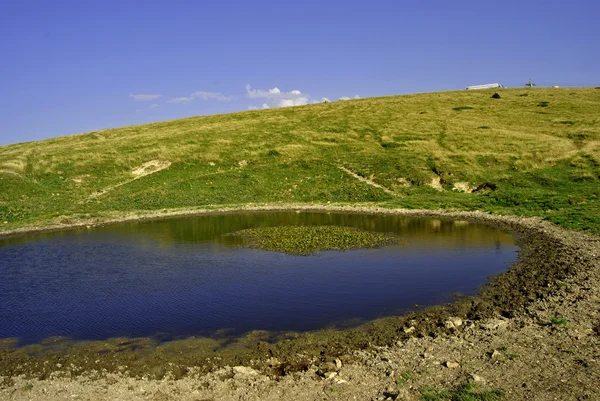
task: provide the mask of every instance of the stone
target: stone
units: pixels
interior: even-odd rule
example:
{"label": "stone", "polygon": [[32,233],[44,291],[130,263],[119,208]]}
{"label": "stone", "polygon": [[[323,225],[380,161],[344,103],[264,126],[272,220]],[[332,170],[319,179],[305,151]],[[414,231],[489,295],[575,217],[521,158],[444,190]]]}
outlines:
{"label": "stone", "polygon": [[416,330],[414,326],[413,326],[406,328],[406,327],[403,329],[404,333],[409,334],[415,331]]}
{"label": "stone", "polygon": [[256,370],[249,367],[241,366],[234,366],[233,369],[234,376],[235,378],[244,377],[255,376],[259,374]]}
{"label": "stone", "polygon": [[482,324],[481,325],[482,328],[488,330],[504,329],[508,326],[508,322],[504,320],[498,319],[491,319],[486,322]]}
{"label": "stone", "polygon": [[502,355],[500,351],[496,350],[495,350],[491,353],[491,357],[492,359],[496,359],[498,358]]}
{"label": "stone", "polygon": [[475,374],[471,374],[471,380],[474,382],[478,383],[482,383],[482,384],[486,383],[486,380],[482,377]]}
{"label": "stone", "polygon": [[452,331],[456,329],[455,325],[450,321],[449,320],[444,323],[445,328],[450,330]]}
{"label": "stone", "polygon": [[463,325],[463,321],[461,318],[457,317],[451,317],[447,320],[450,322],[457,328]]}
{"label": "stone", "polygon": [[447,361],[443,364],[448,368],[458,368],[460,366],[459,363],[455,362]]}
{"label": "stone", "polygon": [[331,362],[325,362],[320,364],[316,373],[318,375],[325,378],[329,378],[330,373],[334,373],[334,371],[337,375],[337,367],[335,363]]}
{"label": "stone", "polygon": [[337,369],[341,369],[342,367],[342,363],[340,359],[338,358],[337,357],[334,361],[335,364]]}
{"label": "stone", "polygon": [[327,379],[332,379],[339,374],[336,372],[329,372],[326,376]]}

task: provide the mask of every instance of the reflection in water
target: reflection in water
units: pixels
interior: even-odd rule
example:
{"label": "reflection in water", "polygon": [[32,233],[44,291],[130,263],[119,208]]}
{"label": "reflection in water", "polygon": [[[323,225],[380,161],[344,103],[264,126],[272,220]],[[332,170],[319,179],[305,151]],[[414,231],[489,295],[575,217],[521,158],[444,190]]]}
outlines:
{"label": "reflection in water", "polygon": [[[161,333],[161,338],[194,335],[208,335],[224,328],[237,333],[255,329],[276,330],[311,330],[345,322],[353,322],[406,312],[414,304],[424,305],[448,301],[452,293],[472,294],[490,276],[505,270],[516,257],[516,247],[511,235],[486,226],[460,221],[394,216],[328,213],[255,212],[240,214],[223,214],[116,225],[90,230],[0,241],[0,337],[18,337],[23,344],[56,335],[62,335],[80,339],[99,339],[117,336],[152,336]],[[239,239],[225,234],[247,228],[280,225],[340,225],[375,231],[399,233],[406,244],[382,249],[322,253],[311,256],[295,256],[237,247]]]}

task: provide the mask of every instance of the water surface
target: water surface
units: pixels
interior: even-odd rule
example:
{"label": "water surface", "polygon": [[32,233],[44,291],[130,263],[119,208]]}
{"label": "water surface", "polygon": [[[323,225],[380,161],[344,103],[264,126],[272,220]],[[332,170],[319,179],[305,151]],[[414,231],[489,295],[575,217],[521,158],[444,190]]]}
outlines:
{"label": "water surface", "polygon": [[[506,270],[515,261],[517,248],[511,235],[486,226],[466,222],[397,216],[324,213],[259,212],[239,214],[222,214],[115,225],[99,228],[0,241],[0,338],[17,337],[22,344],[34,342],[53,336],[65,336],[76,339],[102,339],[119,336],[152,336],[163,340],[188,336],[210,336],[219,330],[238,335],[251,330],[302,331],[327,327],[352,325],[362,321],[407,312],[414,304],[429,305],[449,301],[454,293],[471,294],[491,276]],[[280,225],[340,225],[375,231],[400,233],[405,244],[377,249],[323,252],[312,256],[297,256],[239,247],[239,240],[226,234],[245,228]]]}

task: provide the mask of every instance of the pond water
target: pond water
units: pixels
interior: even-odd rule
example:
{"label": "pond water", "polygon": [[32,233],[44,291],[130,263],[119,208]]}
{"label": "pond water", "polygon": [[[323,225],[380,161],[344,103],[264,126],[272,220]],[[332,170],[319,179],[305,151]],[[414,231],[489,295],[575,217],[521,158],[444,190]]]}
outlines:
{"label": "pond water", "polygon": [[[470,295],[491,276],[507,270],[517,257],[517,248],[511,234],[482,225],[458,221],[396,216],[324,213],[259,212],[239,214],[222,214],[132,223],[0,241],[0,338],[15,337],[22,345],[53,336],[64,336],[76,339],[102,339],[120,336],[150,336],[162,340],[193,336],[210,336],[216,333],[242,334],[251,330],[298,331],[355,325],[363,321],[407,312],[415,305],[430,305],[449,301],[454,293]],[[404,243],[379,249],[322,252],[311,256],[298,256],[240,247],[239,239],[225,234],[247,228],[281,225],[340,225],[381,232],[394,232],[401,235]]]}

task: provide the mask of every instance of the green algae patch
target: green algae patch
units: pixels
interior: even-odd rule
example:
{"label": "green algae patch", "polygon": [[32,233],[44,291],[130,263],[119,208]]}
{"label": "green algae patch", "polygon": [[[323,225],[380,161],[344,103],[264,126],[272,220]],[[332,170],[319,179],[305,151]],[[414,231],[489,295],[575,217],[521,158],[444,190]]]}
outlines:
{"label": "green algae patch", "polygon": [[240,230],[230,234],[242,239],[244,247],[287,253],[287,254],[308,256],[318,252],[330,250],[347,250],[367,248],[376,248],[400,243],[400,238],[397,234],[367,231],[349,227],[339,226],[281,226],[277,227],[265,227]]}

